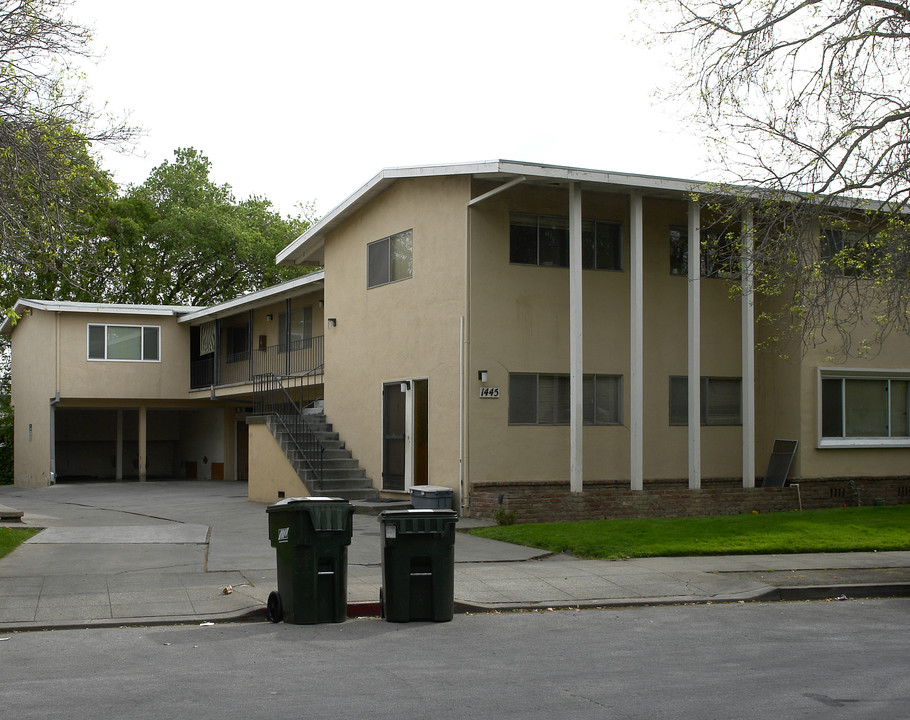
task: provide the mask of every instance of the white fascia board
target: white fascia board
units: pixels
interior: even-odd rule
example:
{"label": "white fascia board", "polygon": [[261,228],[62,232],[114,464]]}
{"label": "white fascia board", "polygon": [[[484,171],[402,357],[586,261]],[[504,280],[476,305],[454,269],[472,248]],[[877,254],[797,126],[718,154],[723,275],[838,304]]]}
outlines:
{"label": "white fascia board", "polygon": [[227,314],[232,314],[242,309],[250,309],[257,306],[270,303],[284,295],[292,294],[296,291],[305,288],[312,290],[317,290],[324,279],[324,271],[320,270],[286,282],[244,295],[222,303],[198,310],[180,317],[178,323],[186,323],[223,316]]}
{"label": "white fascia board", "polygon": [[656,190],[683,193],[710,189],[714,185],[697,181],[608,172],[595,170],[503,160],[477,162],[388,168],[382,170],[276,255],[276,264],[299,264],[317,255],[323,247],[325,233],[337,223],[398,180],[409,178],[466,175],[495,175],[512,176],[525,175],[532,178],[582,182],[588,184],[609,185],[646,190]]}
{"label": "white fascia board", "polygon": [[[106,314],[140,316],[174,316],[197,311],[198,307],[188,306],[142,305],[114,304],[62,301],[49,301],[21,298],[14,304],[13,311],[17,317],[22,317],[26,309],[38,310],[46,312],[61,312],[91,314]],[[6,317],[0,327],[0,333],[11,333],[14,323],[12,318]]]}
{"label": "white fascia board", "polygon": [[[324,246],[326,232],[399,179],[463,175],[512,177],[525,176],[529,179],[550,180],[558,182],[578,182],[588,188],[595,186],[619,188],[626,190],[685,196],[691,193],[725,194],[732,196],[762,194],[762,188],[718,182],[616,172],[506,160],[493,160],[477,162],[387,168],[382,170],[276,255],[276,264],[295,265],[310,259],[322,260],[319,255]],[[855,202],[844,199],[837,202],[844,206],[854,206]],[[871,209],[877,204],[868,201],[856,201]]]}
{"label": "white fascia board", "polygon": [[317,254],[324,246],[324,233],[339,221],[377,195],[397,180],[409,178],[480,174],[500,172],[501,161],[485,161],[487,162],[387,168],[381,171],[329,212],[315,224],[276,255],[276,264],[292,265],[301,263]]}

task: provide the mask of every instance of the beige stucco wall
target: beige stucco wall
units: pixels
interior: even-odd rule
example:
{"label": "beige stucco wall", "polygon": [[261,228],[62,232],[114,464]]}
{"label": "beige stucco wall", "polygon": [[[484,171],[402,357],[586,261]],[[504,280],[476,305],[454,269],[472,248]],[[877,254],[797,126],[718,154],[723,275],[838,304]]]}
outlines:
{"label": "beige stucco wall", "polygon": [[[910,336],[891,332],[882,344],[872,343],[871,351],[865,356],[858,356],[856,351],[864,338],[873,338],[877,328],[859,326],[851,332],[852,350],[849,357],[844,357],[841,348],[821,342],[813,347],[806,348],[799,339],[780,331],[774,332],[760,328],[756,338],[762,344],[770,333],[783,339],[756,352],[756,470],[759,475],[764,475],[774,439],[791,439],[800,441],[790,472],[791,479],[837,477],[874,477],[905,476],[910,474],[910,447],[861,447],[844,448],[820,447],[819,369],[837,371],[843,368],[876,371],[910,371]],[[761,301],[764,308],[776,312],[780,307],[766,299]],[[838,333],[832,331],[831,336],[839,341]]]}
{"label": "beige stucco wall", "polygon": [[[51,399],[55,399],[53,412],[121,409],[129,413],[172,413],[181,426],[179,443],[164,429],[166,418],[148,426],[147,446],[152,474],[183,477],[186,461],[196,462],[199,479],[212,477],[213,465],[222,465],[224,479],[235,479],[235,406],[221,403],[190,401],[188,391],[189,363],[189,326],[179,326],[173,316],[50,312],[28,311],[12,331],[12,396],[15,413],[15,483],[27,486],[45,486],[52,480]],[[104,324],[160,326],[162,359],[158,362],[88,361],[87,356],[87,325]],[[78,467],[77,475],[114,477],[115,435],[110,414],[96,417],[102,425],[86,427],[81,435],[57,438],[56,456],[61,462],[56,472],[63,475]],[[123,477],[136,477],[137,434],[133,432],[124,437]]]}
{"label": "beige stucco wall", "polygon": [[278,492],[284,492],[286,497],[304,497],[310,494],[298,476],[268,428],[265,424],[254,423],[249,425],[250,453],[250,470],[248,488],[248,499],[256,502],[275,503],[279,498]]}
{"label": "beige stucco wall", "polygon": [[[266,345],[270,347],[283,341],[279,337],[279,314],[286,312],[286,304],[285,299],[253,310],[253,326],[252,335],[254,348],[259,348],[259,336],[266,336]],[[310,292],[291,298],[291,306],[292,310],[305,307],[312,307],[312,332],[313,336],[323,335],[324,325],[324,309],[319,307],[319,302],[325,298],[321,289],[314,292]],[[243,312],[243,319],[248,318],[248,312]],[[272,319],[267,319],[270,314]]]}
{"label": "beige stucco wall", "polygon": [[[58,388],[62,397],[180,399],[188,398],[189,361],[189,328],[178,325],[174,316],[59,313],[59,346],[66,351],[60,353]],[[131,361],[109,361],[87,360],[87,328],[89,324],[143,325],[160,327],[161,347],[161,358],[159,362]]]}
{"label": "beige stucco wall", "polygon": [[[509,211],[568,216],[567,190],[519,186],[474,207],[471,213],[471,285],[470,367],[467,373],[470,447],[469,466],[471,482],[499,481],[568,480],[570,428],[563,426],[508,426],[509,372],[569,373],[569,282],[568,269],[509,265]],[[644,226],[644,478],[678,478],[687,476],[687,427],[669,425],[669,376],[687,374],[687,278],[670,276],[669,227],[687,224],[686,203],[644,198]],[[629,213],[627,196],[601,193],[583,193],[583,218],[623,223],[624,272],[583,270],[584,372],[623,375],[624,425],[589,427],[584,428],[584,479],[625,479],[629,477],[630,276],[629,271]],[[740,305],[729,298],[728,284],[710,277],[701,281],[702,375],[740,377]],[[727,477],[741,475],[741,427],[702,427],[703,477]],[[490,371],[488,385],[500,387],[500,400],[479,399],[478,369]]]}
{"label": "beige stucco wall", "polygon": [[[457,489],[459,477],[459,367],[460,319],[465,313],[465,228],[469,186],[466,177],[401,180],[327,237],[325,249],[326,284],[325,318],[337,318],[337,327],[326,327],[325,409],[328,417],[376,486],[381,487],[382,451],[382,382],[427,377],[429,397],[429,483]],[[413,277],[367,290],[367,244],[407,229],[413,229]]]}
{"label": "beige stucco wall", "polygon": [[[889,476],[910,476],[910,447],[894,448],[818,448],[819,429],[818,368],[836,370],[840,368],[875,370],[910,370],[910,337],[896,333],[889,336],[880,348],[875,348],[869,357],[858,357],[831,359],[825,347],[814,348],[807,352],[803,360],[800,373],[801,429],[800,461],[799,472],[802,477]],[[862,328],[853,335],[856,340],[865,335]]]}
{"label": "beige stucco wall", "polygon": [[15,453],[14,480],[16,484],[31,487],[44,487],[51,481],[50,453],[51,431],[51,417],[50,402],[55,398],[55,319],[54,314],[39,312],[20,319],[12,333],[12,379],[11,398],[15,413],[14,436]]}

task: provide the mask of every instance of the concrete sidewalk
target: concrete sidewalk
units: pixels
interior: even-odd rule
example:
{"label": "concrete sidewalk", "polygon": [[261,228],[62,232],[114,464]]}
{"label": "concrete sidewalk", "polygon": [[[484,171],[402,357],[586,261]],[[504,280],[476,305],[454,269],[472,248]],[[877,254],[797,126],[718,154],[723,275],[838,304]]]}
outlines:
{"label": "concrete sidewalk", "polygon": [[[275,552],[268,540],[267,504],[248,502],[245,482],[168,481],[141,483],[76,483],[33,490],[11,486],[0,486],[0,503],[24,511],[23,523],[6,523],[10,526],[47,528],[0,561],[0,631],[52,628],[200,622],[263,618],[268,593],[277,588]],[[455,598],[459,611],[476,611],[811,598],[828,599],[910,594],[910,552],[605,560],[584,560],[458,533],[455,546]],[[348,597],[351,616],[376,614],[381,583],[379,523],[375,516],[355,515],[353,539],[348,552]],[[464,518],[458,528],[481,524]]]}

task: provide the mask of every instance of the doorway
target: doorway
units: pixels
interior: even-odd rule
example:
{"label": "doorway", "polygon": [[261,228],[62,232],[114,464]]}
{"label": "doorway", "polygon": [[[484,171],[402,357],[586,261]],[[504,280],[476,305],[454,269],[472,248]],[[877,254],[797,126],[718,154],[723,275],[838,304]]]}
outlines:
{"label": "doorway", "polygon": [[382,490],[408,491],[411,487],[428,484],[428,379],[411,379],[383,384],[383,433]]}
{"label": "doorway", "polygon": [[245,419],[236,421],[236,479],[239,481],[248,481],[249,477],[249,429]]}

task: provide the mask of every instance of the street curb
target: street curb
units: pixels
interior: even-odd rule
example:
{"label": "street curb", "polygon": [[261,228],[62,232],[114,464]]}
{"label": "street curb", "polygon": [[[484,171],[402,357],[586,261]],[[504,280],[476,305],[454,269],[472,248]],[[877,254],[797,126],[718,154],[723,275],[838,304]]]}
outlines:
{"label": "street curb", "polygon": [[[862,584],[773,587],[739,595],[706,597],[623,598],[610,600],[589,600],[565,602],[482,603],[456,600],[454,611],[459,615],[572,610],[587,610],[692,605],[726,604],[765,602],[827,601],[910,597],[910,583],[885,583],[881,584]],[[45,623],[28,622],[0,624],[0,633],[38,632],[42,631],[195,625],[267,621],[265,606],[261,605],[220,615],[129,618]],[[380,617],[379,601],[348,602],[347,619],[372,619]]]}

